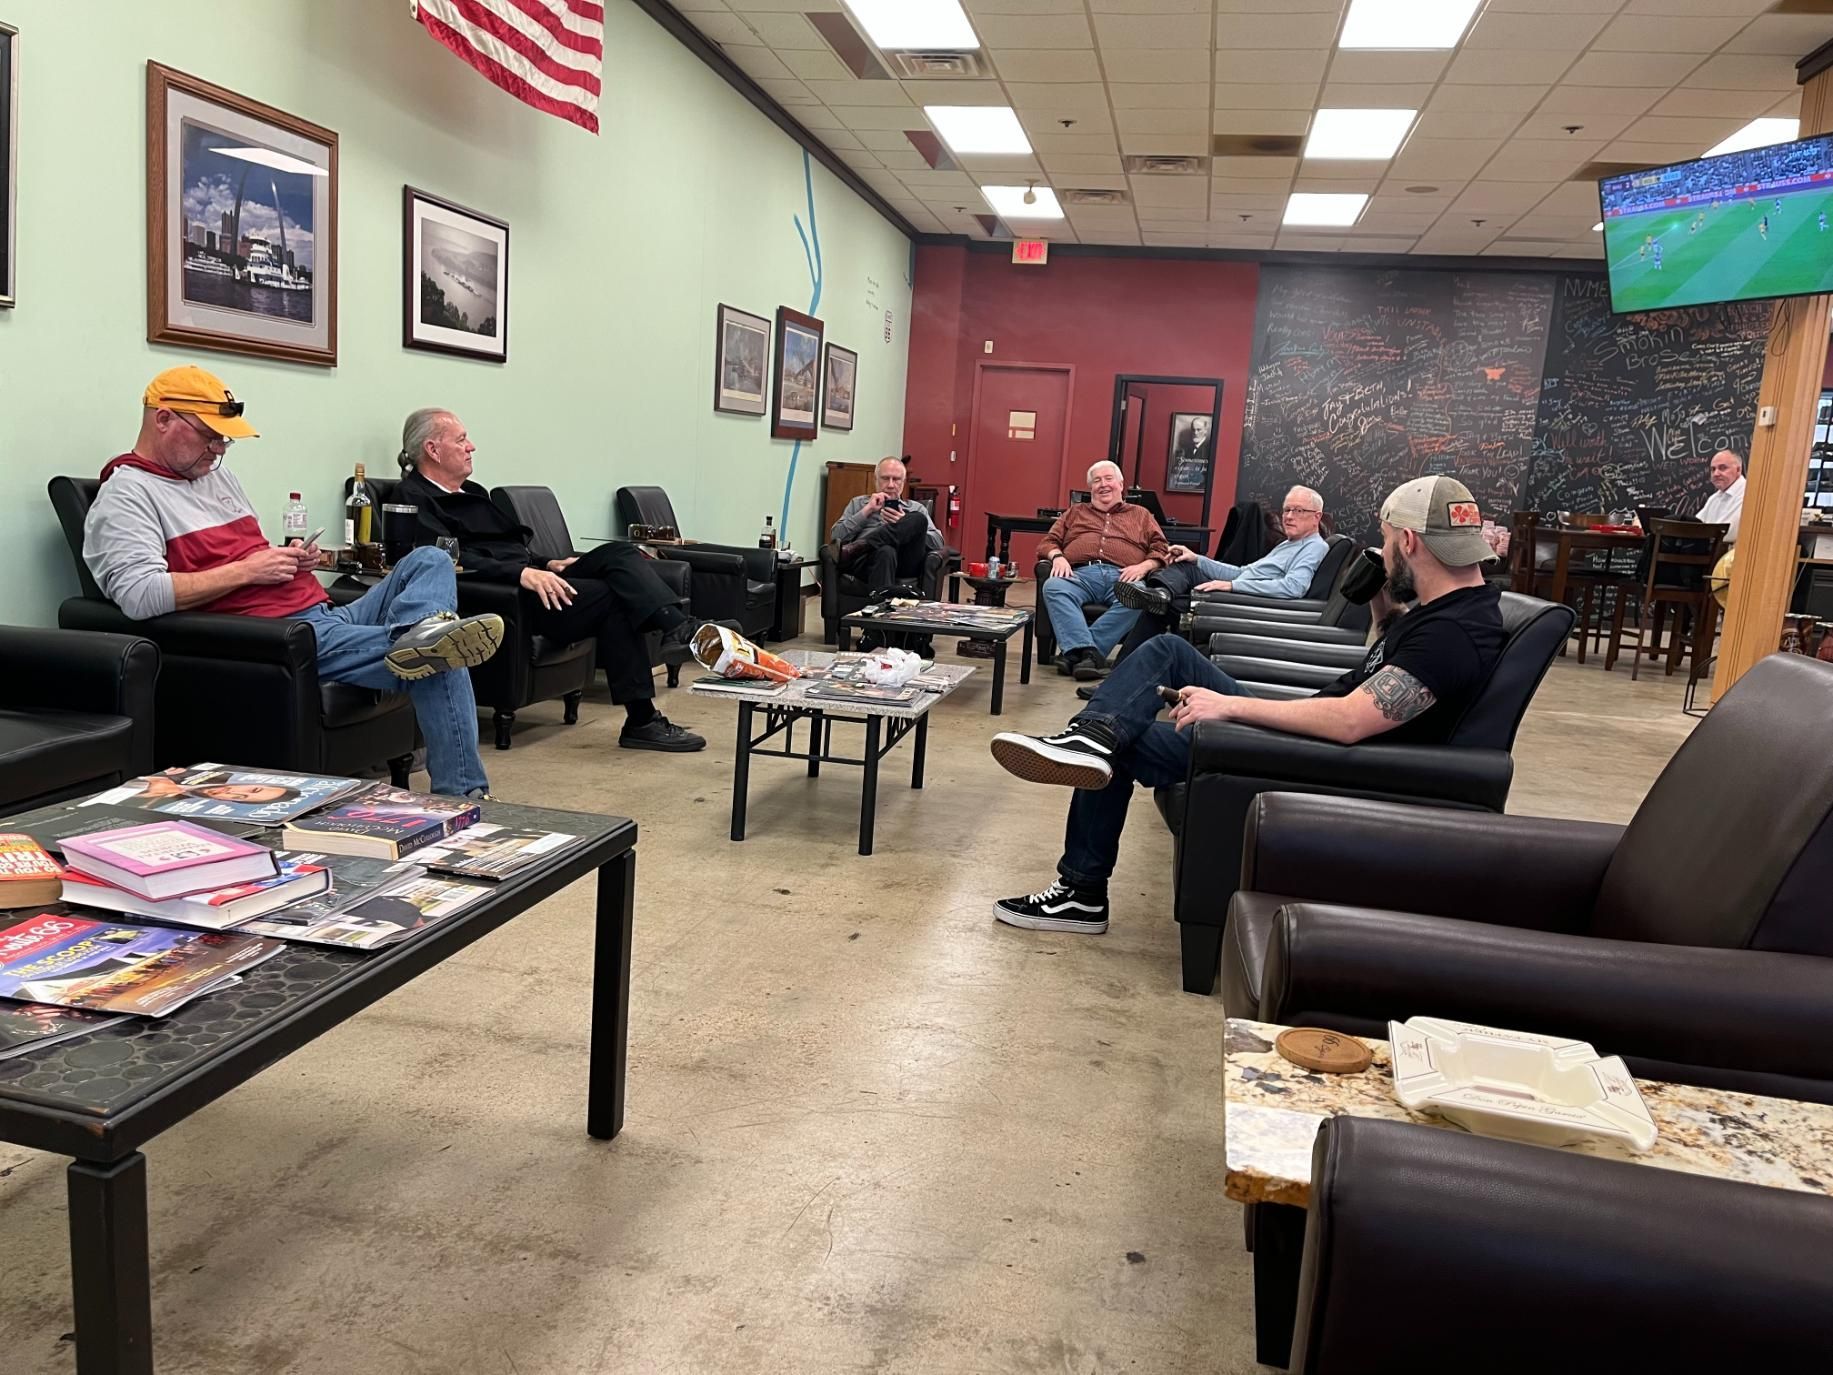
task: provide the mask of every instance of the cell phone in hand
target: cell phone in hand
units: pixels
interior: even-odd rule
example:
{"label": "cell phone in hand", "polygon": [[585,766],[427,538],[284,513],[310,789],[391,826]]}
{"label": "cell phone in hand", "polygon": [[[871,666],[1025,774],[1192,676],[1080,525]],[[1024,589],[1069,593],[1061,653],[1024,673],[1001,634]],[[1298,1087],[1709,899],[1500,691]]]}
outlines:
{"label": "cell phone in hand", "polygon": [[1168,705],[1175,706],[1181,702],[1181,694],[1179,690],[1171,687],[1160,685],[1156,690],[1163,701]]}
{"label": "cell phone in hand", "polygon": [[326,527],[320,527],[303,542],[305,546],[311,546],[315,545],[325,532]]}

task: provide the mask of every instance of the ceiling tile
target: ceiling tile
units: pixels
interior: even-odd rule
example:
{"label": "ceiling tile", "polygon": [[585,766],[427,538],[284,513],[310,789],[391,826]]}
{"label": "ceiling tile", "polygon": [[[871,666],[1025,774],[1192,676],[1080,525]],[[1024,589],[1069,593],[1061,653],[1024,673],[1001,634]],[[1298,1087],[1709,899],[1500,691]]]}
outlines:
{"label": "ceiling tile", "polygon": [[1593,45],[1593,51],[1659,52],[1703,54],[1713,52],[1733,36],[1746,21],[1739,17],[1688,17],[1669,15],[1619,15],[1603,31]]}
{"label": "ceiling tile", "polygon": [[1271,210],[1283,210],[1287,198],[1282,187],[1257,194],[1228,193],[1212,195],[1209,201],[1213,218],[1220,219],[1244,212]]}
{"label": "ceiling tile", "polygon": [[1555,187],[1535,208],[1535,214],[1582,217],[1588,216],[1592,222],[1596,221],[1599,206],[1597,186],[1591,182],[1567,182]]}
{"label": "ceiling tile", "polygon": [[[697,30],[718,44],[749,45],[760,46],[760,38],[742,18],[725,11],[713,13],[701,13],[692,15],[690,21]],[[812,34],[813,29],[797,16],[797,20]],[[764,40],[762,45],[769,46],[768,41]]]}
{"label": "ceiling tile", "polygon": [[1019,111],[1020,122],[1037,147],[1036,141],[1040,136],[1070,132],[1088,135],[1103,135],[1111,138],[1114,126],[1110,111],[1104,106],[1099,109],[1082,107],[1056,110],[1027,109]]}
{"label": "ceiling tile", "polygon": [[1088,155],[1113,154],[1116,147],[1115,136],[1110,133],[1034,133],[1029,137],[1035,152],[1044,157],[1054,154]]}
{"label": "ceiling tile", "polygon": [[723,50],[741,69],[754,78],[789,78],[794,75],[776,54],[764,46],[747,46],[734,44],[724,46]]}
{"label": "ceiling tile", "polygon": [[1623,0],[1489,0],[1487,12],[1523,12],[1535,14],[1587,14],[1612,15],[1622,6]]}
{"label": "ceiling tile", "polygon": [[1311,111],[1315,106],[1319,89],[1314,82],[1293,83],[1241,83],[1217,84],[1213,98],[1216,109],[1274,109]]}
{"label": "ceiling tile", "polygon": [[[830,50],[824,38],[807,20],[804,13],[755,13],[746,16],[742,22],[748,23],[769,47],[780,52],[791,50]],[[796,5],[796,10],[807,10],[815,7]]]}
{"label": "ceiling tile", "polygon": [[1212,194],[1247,194],[1252,195],[1275,194],[1281,197],[1290,189],[1290,175],[1275,177],[1250,177],[1231,175],[1213,176],[1211,182]]}
{"label": "ceiling tile", "polygon": [[1391,164],[1394,174],[1430,182],[1442,178],[1469,178],[1477,173],[1499,145],[1500,140],[1448,140],[1415,138],[1408,141]]}
{"label": "ceiling tile", "polygon": [[1480,180],[1469,184],[1446,213],[1451,216],[1457,215],[1491,217],[1502,215],[1517,216],[1534,207],[1551,190],[1551,183],[1529,183]]}
{"label": "ceiling tile", "polygon": [[1119,136],[1120,148],[1124,154],[1138,156],[1205,156],[1210,152],[1210,136],[1206,134],[1177,134],[1134,132],[1122,132]]}
{"label": "ceiling tile", "polygon": [[1085,50],[1021,48],[1001,49],[993,54],[994,65],[1005,80],[1024,82],[1078,82],[1101,81],[1102,73],[1092,49]]}
{"label": "ceiling tile", "polygon": [[811,92],[831,107],[877,105],[909,108],[912,102],[899,82],[884,80],[861,80],[849,78],[844,80],[814,80],[807,83]]}
{"label": "ceiling tile", "polygon": [[771,98],[795,115],[797,107],[820,106],[820,102],[800,80],[760,78],[757,83]]}
{"label": "ceiling tile", "polygon": [[907,141],[904,149],[885,149],[876,151],[876,157],[883,166],[895,172],[913,172],[930,170],[930,163]]}
{"label": "ceiling tile", "polygon": [[1430,84],[1384,84],[1342,83],[1333,79],[1326,82],[1319,100],[1319,108],[1367,108],[1390,109],[1401,108],[1420,109],[1434,91]]}
{"label": "ceiling tile", "polygon": [[1522,124],[1523,116],[1515,112],[1499,112],[1426,110],[1415,121],[1411,136],[1417,138],[1506,138]]}
{"label": "ceiling tile", "polygon": [[1203,233],[1174,233],[1146,231],[1142,230],[1141,239],[1144,246],[1174,247],[1208,247],[1207,235]]}
{"label": "ceiling tile", "polygon": [[[837,153],[843,162],[856,170],[883,170],[883,165],[874,154],[866,151],[853,149],[836,149]],[[834,146],[829,141],[829,147]]]}
{"label": "ceiling tile", "polygon": [[1601,160],[1636,164],[1643,166],[1656,166],[1697,157],[1703,151],[1692,141],[1653,142],[1624,139],[1608,144],[1601,155]]}
{"label": "ceiling tile", "polygon": [[1299,229],[1281,229],[1275,243],[1276,248],[1283,251],[1301,251],[1324,252],[1341,250],[1348,241],[1340,231],[1309,232]]}
{"label": "ceiling tile", "polygon": [[1212,113],[1212,131],[1219,134],[1260,134],[1303,135],[1309,131],[1310,112],[1303,110],[1262,110],[1217,110]]}
{"label": "ceiling tile", "polygon": [[1724,45],[1724,51],[1734,54],[1761,54],[1799,58],[1833,37],[1833,15],[1772,15],[1761,15]]}
{"label": "ceiling tile", "polygon": [[[898,83],[912,106],[938,105],[1007,106],[1011,103],[1001,82],[990,80],[929,80]],[[888,83],[859,83],[864,84],[892,84]]]}
{"label": "ceiling tile", "polygon": [[881,151],[906,149],[912,147],[905,132],[901,130],[867,130],[857,132],[856,136],[863,147],[869,150]]}
{"label": "ceiling tile", "polygon": [[[1060,188],[1124,190],[1130,190],[1128,178],[1117,170],[1112,173],[1095,173],[1083,172],[1071,174],[1067,177],[1059,173],[1052,172],[1052,184]],[[1111,161],[1114,168],[1119,169],[1121,165],[1117,158]],[[1045,164],[1048,171],[1052,164]]]}
{"label": "ceiling tile", "polygon": [[1242,49],[1281,49],[1302,48],[1327,49],[1335,41],[1338,25],[1338,15],[1334,6],[1330,11],[1318,13],[1295,13],[1219,14],[1215,21],[1215,45],[1219,50]]}
{"label": "ceiling tile", "polygon": [[1295,157],[1266,156],[1260,157],[1238,156],[1223,156],[1212,158],[1211,174],[1218,179],[1233,177],[1248,177],[1269,178],[1295,175],[1299,169],[1299,159]]}
{"label": "ceiling tile", "polygon": [[927,123],[920,111],[906,105],[902,107],[878,106],[829,106],[830,113],[849,131],[923,129]]}
{"label": "ceiling tile", "polygon": [[[1563,79],[1566,84],[1614,87],[1672,87],[1684,80],[1698,63],[1698,57],[1689,54],[1591,51],[1583,55]],[[1695,79],[1690,85],[1701,84]]]}
{"label": "ceiling tile", "polygon": [[832,51],[824,50],[780,49],[777,54],[781,60],[795,76],[806,79],[813,78],[838,82],[852,80],[852,72]]}
{"label": "ceiling tile", "polygon": [[1537,109],[1539,114],[1580,116],[1614,114],[1633,116],[1643,113],[1666,93],[1666,88],[1645,85],[1624,87],[1577,85],[1566,83],[1555,87]]}
{"label": "ceiling tile", "polygon": [[1210,15],[1213,11],[1212,0],[1089,0],[1088,9],[1098,16],[1104,14],[1151,14],[1155,15],[1190,14]]}
{"label": "ceiling tile", "polygon": [[961,155],[956,158],[958,165],[980,181],[987,181],[987,174],[1009,174],[1020,180],[1035,179],[1041,183],[1047,179],[1041,166],[1036,158],[1019,155]]}
{"label": "ceiling tile", "polygon": [[1525,182],[1549,182],[1569,177],[1605,146],[1605,140],[1550,140],[1514,139],[1505,144],[1481,171],[1485,179]]}
{"label": "ceiling tile", "polygon": [[856,135],[843,131],[836,131],[824,135],[821,141],[832,150],[841,153],[862,150],[863,145]]}
{"label": "ceiling tile", "polygon": [[1446,112],[1525,113],[1539,105],[1545,91],[1545,87],[1524,85],[1458,85],[1446,84],[1438,87],[1427,103],[1427,110]]}
{"label": "ceiling tile", "polygon": [[1106,88],[1101,82],[1077,83],[1015,83],[1008,81],[1005,86],[1013,107],[1022,114],[1033,110],[1048,114],[1061,110],[1098,110],[1104,113],[1109,109]]}
{"label": "ceiling tile", "polygon": [[1273,248],[1276,240],[1276,234],[1270,230],[1262,233],[1244,232],[1221,233],[1211,232],[1208,239],[1208,244],[1211,248],[1246,250],[1267,250]]}
{"label": "ceiling tile", "polygon": [[1210,78],[1210,60],[1207,46],[1201,46],[1185,50],[1120,48],[1103,50],[1099,59],[1109,82],[1208,82]]}
{"label": "ceiling tile", "polygon": [[1374,232],[1417,235],[1429,229],[1439,216],[1437,211],[1403,214],[1381,211],[1371,202],[1370,207],[1366,209],[1357,227]]}
{"label": "ceiling tile", "polygon": [[1380,253],[1405,253],[1410,251],[1416,241],[1412,236],[1402,238],[1365,235],[1359,223],[1346,234],[1344,249],[1351,252]]}
{"label": "ceiling tile", "polygon": [[982,15],[975,20],[976,31],[984,44],[995,49],[1068,49],[1091,48],[1095,45],[1086,17],[1080,13],[1035,15]]}
{"label": "ceiling tile", "polygon": [[1465,84],[1550,85],[1558,81],[1575,59],[1570,51],[1511,50],[1466,50],[1459,53],[1451,64],[1446,76],[1447,82]]}
{"label": "ceiling tile", "polygon": [[1217,82],[1278,83],[1321,82],[1331,54],[1323,50],[1272,49],[1245,51],[1220,49],[1214,55],[1214,75]]}
{"label": "ceiling tile", "polygon": [[1609,21],[1610,6],[1595,13],[1560,14],[1556,13],[1513,13],[1501,10],[1493,2],[1477,20],[1461,45],[1466,51],[1521,48],[1533,50],[1579,52],[1586,48]]}
{"label": "ceiling tile", "polygon": [[1168,83],[1112,83],[1109,87],[1115,112],[1144,109],[1187,109],[1199,111],[1206,117],[1209,111],[1211,89],[1208,83],[1190,84]]}
{"label": "ceiling tile", "polygon": [[1441,77],[1452,56],[1450,51],[1405,51],[1339,50],[1330,59],[1329,78],[1332,83],[1434,83]]}
{"label": "ceiling tile", "polygon": [[1404,191],[1407,185],[1416,183],[1407,178],[1389,176],[1373,199],[1365,213],[1382,213],[1403,217],[1421,214],[1436,215],[1447,208],[1463,188],[1463,183],[1453,180],[1433,183],[1440,194],[1415,194]]}
{"label": "ceiling tile", "polygon": [[832,12],[842,9],[841,0],[810,0],[806,3],[801,0],[726,0],[727,7],[735,11],[746,12]]}
{"label": "ceiling tile", "polygon": [[1199,14],[1095,14],[1094,23],[1098,43],[1102,48],[1145,49],[1205,49],[1209,48],[1210,22],[1209,12]]}
{"label": "ceiling tile", "polygon": [[983,14],[1002,15],[1079,14],[1084,9],[1081,0],[962,0],[967,10],[976,17]]}
{"label": "ceiling tile", "polygon": [[930,170],[899,171],[899,179],[912,189],[928,194],[966,190],[975,191],[975,182],[966,173],[955,171],[947,172]]}
{"label": "ceiling tile", "polygon": [[1738,89],[1772,89],[1781,93],[1795,86],[1794,59],[1786,56],[1763,56],[1722,54],[1707,59],[1689,79],[1686,84],[1693,88]]}
{"label": "ceiling tile", "polygon": [[1218,14],[1231,14],[1340,13],[1344,7],[1343,0],[1215,0],[1215,8]]}
{"label": "ceiling tile", "polygon": [[1123,165],[1118,155],[1055,154],[1042,156],[1041,161],[1047,172],[1056,180],[1071,179],[1063,184],[1083,186],[1099,186],[1107,184],[1106,177],[1121,177]]}
{"label": "ceiling tile", "polygon": [[1557,139],[1567,137],[1566,128],[1578,124],[1578,133],[1569,136],[1609,140],[1620,136],[1634,118],[1628,115],[1598,114],[1573,115],[1569,114],[1537,113],[1528,117],[1516,132],[1516,138]]}
{"label": "ceiling tile", "polygon": [[1701,154],[1736,131],[1745,121],[1732,117],[1694,117],[1649,115],[1633,122],[1621,137],[1640,142],[1676,142],[1696,145]]}
{"label": "ceiling tile", "polygon": [[1722,90],[1681,88],[1668,93],[1653,106],[1649,113],[1656,115],[1715,116],[1746,120],[1766,114],[1774,102],[1772,92],[1761,90]]}
{"label": "ceiling tile", "polygon": [[1209,112],[1205,109],[1183,110],[1155,110],[1117,109],[1114,116],[1117,128],[1123,134],[1179,134],[1204,135],[1209,132]]}
{"label": "ceiling tile", "polygon": [[1301,162],[1292,190],[1332,193],[1348,193],[1361,192],[1372,196],[1381,180],[1386,168],[1365,163],[1327,162],[1307,160]]}

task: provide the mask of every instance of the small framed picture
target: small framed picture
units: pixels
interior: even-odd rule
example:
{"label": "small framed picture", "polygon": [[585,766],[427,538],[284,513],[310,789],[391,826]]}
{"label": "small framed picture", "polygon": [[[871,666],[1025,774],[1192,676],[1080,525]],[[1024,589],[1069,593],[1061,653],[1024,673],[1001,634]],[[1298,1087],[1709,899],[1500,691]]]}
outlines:
{"label": "small framed picture", "polygon": [[826,347],[823,394],[823,428],[839,431],[851,431],[854,425],[856,377],[858,356],[856,352],[829,343]]}
{"label": "small framed picture", "polygon": [[776,384],[772,414],[772,437],[811,440],[817,436],[824,326],[820,320],[781,305],[776,312]]}
{"label": "small framed picture", "polygon": [[336,364],[338,141],[336,132],[155,62],[147,63],[148,123],[148,342],[214,349],[328,367]]}
{"label": "small framed picture", "polygon": [[1171,418],[1166,487],[1168,491],[1202,492],[1207,489],[1213,452],[1211,437],[1212,415],[1205,413],[1174,413]]}
{"label": "small framed picture", "polygon": [[0,21],[0,307],[15,306],[16,243],[17,92],[19,41],[17,29]]}
{"label": "small framed picture", "polygon": [[404,307],[403,346],[502,363],[507,357],[509,226],[503,221],[406,185],[404,189],[403,250]]}
{"label": "small framed picture", "polygon": [[715,353],[714,405],[716,411],[753,416],[764,416],[768,406],[768,376],[771,340],[771,321],[721,303],[717,310]]}

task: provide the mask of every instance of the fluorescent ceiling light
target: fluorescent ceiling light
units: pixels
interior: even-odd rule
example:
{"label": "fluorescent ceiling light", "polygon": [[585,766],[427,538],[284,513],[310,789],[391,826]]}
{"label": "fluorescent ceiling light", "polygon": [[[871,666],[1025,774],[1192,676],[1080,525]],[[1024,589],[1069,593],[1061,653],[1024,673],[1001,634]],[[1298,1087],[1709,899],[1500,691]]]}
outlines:
{"label": "fluorescent ceiling light", "polygon": [[[989,204],[1003,219],[1063,219],[1063,213],[1053,190],[1044,186],[984,186],[979,189]],[[1027,204],[1025,199],[1029,192],[1034,203]]]}
{"label": "fluorescent ceiling light", "polygon": [[1355,159],[1384,160],[1392,157],[1410,129],[1418,111],[1410,109],[1320,109],[1314,117],[1303,154],[1306,159]]}
{"label": "fluorescent ceiling light", "polygon": [[1706,151],[1705,156],[1715,156],[1795,140],[1799,133],[1799,119],[1771,117],[1754,119],[1735,133]]}
{"label": "fluorescent ceiling light", "polygon": [[1349,226],[1356,222],[1369,198],[1366,193],[1292,193],[1288,199],[1282,223],[1293,226]]}
{"label": "fluorescent ceiling light", "polygon": [[1338,47],[1345,49],[1448,49],[1456,47],[1468,26],[1480,0],[1352,0]]}
{"label": "fluorescent ceiling light", "polygon": [[211,148],[211,152],[268,167],[275,170],[304,175],[323,177],[328,176],[328,170],[292,156],[257,146],[227,146]]}
{"label": "fluorescent ceiling light", "polygon": [[958,0],[844,0],[847,7],[875,45],[886,50],[931,49],[978,49],[981,45]]}
{"label": "fluorescent ceiling light", "polygon": [[959,155],[996,154],[1022,155],[1031,153],[1032,149],[1014,111],[1006,106],[936,106],[924,106],[924,112],[953,152]]}

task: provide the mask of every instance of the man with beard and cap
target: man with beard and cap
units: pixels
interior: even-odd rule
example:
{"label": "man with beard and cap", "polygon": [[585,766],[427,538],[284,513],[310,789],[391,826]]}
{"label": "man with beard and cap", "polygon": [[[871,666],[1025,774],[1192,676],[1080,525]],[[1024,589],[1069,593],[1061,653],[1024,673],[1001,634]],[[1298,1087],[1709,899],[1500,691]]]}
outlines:
{"label": "man with beard and cap", "polygon": [[[1308,699],[1256,699],[1186,640],[1172,634],[1157,636],[1125,659],[1063,732],[1041,738],[1001,732],[990,743],[999,764],[1025,780],[1074,787],[1057,880],[1039,892],[997,901],[994,915],[1002,923],[1032,929],[1101,933],[1108,928],[1107,882],[1115,864],[1134,782],[1150,788],[1184,782],[1190,758],[1189,728],[1200,721],[1233,721],[1346,744],[1377,737],[1408,743],[1443,742],[1486,680],[1504,641],[1498,590],[1483,581],[1482,565],[1495,556],[1482,537],[1481,511],[1463,484],[1442,475],[1407,482],[1389,496],[1380,512],[1389,595],[1399,603],[1417,603],[1388,624],[1361,664]],[[1168,723],[1157,721],[1161,686],[1178,692]]]}

